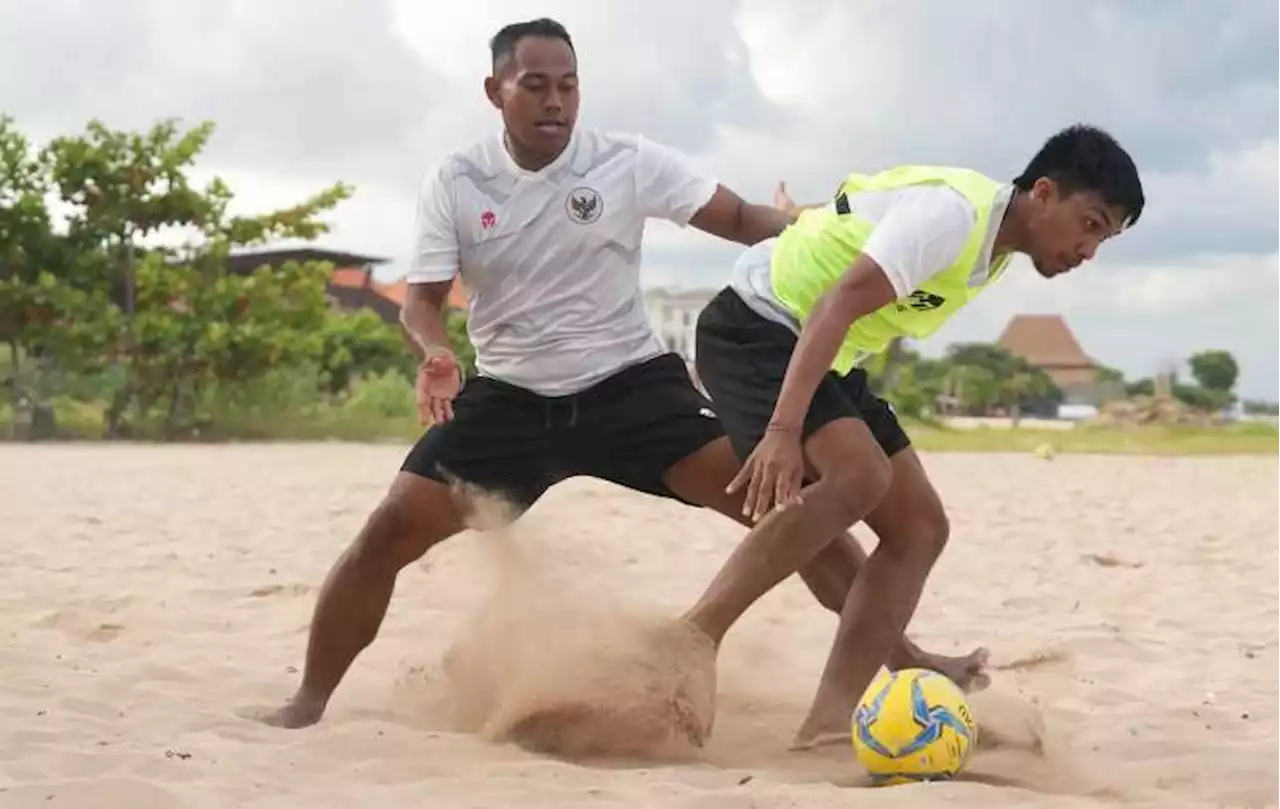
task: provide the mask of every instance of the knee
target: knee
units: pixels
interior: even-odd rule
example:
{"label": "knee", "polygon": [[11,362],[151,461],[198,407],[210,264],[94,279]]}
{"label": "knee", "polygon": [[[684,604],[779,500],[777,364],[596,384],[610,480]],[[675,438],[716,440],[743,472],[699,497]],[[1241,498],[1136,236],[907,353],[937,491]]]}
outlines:
{"label": "knee", "polygon": [[852,457],[837,466],[833,473],[823,477],[830,485],[833,503],[842,523],[847,527],[864,519],[886,495],[892,483],[893,476],[891,463],[887,457],[877,453],[866,457]]}
{"label": "knee", "polygon": [[891,543],[890,551],[895,551],[904,556],[908,555],[922,563],[930,566],[941,556],[949,540],[950,526],[946,514],[940,509],[919,513],[912,520],[908,529],[901,533],[901,541]]}
{"label": "knee", "polygon": [[440,531],[433,531],[429,516],[423,514],[421,509],[404,498],[391,493],[370,514],[348,553],[354,563],[369,569],[393,574],[420,558],[437,542],[444,538]]}
{"label": "knee", "polygon": [[942,554],[949,540],[950,530],[949,518],[940,509],[925,516],[920,522],[917,542],[921,547],[922,552],[927,554],[930,558],[935,560]]}

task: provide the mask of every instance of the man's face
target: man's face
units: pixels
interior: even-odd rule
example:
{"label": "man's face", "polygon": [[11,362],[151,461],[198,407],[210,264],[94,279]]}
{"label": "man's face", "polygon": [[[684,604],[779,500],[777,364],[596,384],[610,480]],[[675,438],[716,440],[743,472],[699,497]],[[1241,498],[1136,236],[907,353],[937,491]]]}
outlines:
{"label": "man's face", "polygon": [[1092,260],[1102,242],[1120,233],[1127,215],[1121,207],[1106,205],[1096,191],[1081,191],[1063,195],[1058,185],[1048,178],[1040,178],[1029,192],[1036,204],[1033,215],[1027,224],[1029,237],[1028,254],[1040,275],[1049,278],[1069,272],[1085,261]]}
{"label": "man's face", "polygon": [[579,95],[576,59],[572,50],[566,42],[557,38],[531,36],[520,39],[512,55],[500,66],[498,75],[486,80],[486,91],[492,103],[501,111],[508,134],[520,149],[549,161],[559,155],[567,145],[578,114]]}

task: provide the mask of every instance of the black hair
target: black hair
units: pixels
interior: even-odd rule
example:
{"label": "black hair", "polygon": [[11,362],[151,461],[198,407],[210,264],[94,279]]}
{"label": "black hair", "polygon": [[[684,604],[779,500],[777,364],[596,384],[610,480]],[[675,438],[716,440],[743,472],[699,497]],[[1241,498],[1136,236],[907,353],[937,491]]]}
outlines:
{"label": "black hair", "polygon": [[1098,128],[1076,123],[1049,138],[1014,182],[1015,187],[1021,191],[1028,191],[1040,177],[1052,179],[1065,195],[1081,191],[1093,191],[1099,194],[1106,204],[1122,208],[1127,214],[1126,226],[1132,226],[1139,219],[1146,201],[1137,169],[1131,157],[1110,134]]}
{"label": "black hair", "polygon": [[521,40],[528,37],[537,37],[559,39],[566,43],[572,52],[574,48],[571,37],[563,25],[552,19],[544,17],[527,21],[508,24],[499,30],[490,41],[490,47],[493,72],[497,72],[501,62],[513,55],[516,47]]}

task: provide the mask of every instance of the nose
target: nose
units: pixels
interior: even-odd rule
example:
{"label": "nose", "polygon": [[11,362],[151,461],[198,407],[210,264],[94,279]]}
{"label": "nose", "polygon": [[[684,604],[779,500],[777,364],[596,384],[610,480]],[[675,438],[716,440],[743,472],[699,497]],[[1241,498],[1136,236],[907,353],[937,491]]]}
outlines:
{"label": "nose", "polygon": [[1078,246],[1077,251],[1078,256],[1082,262],[1092,260],[1096,253],[1100,243],[1097,240],[1089,239]]}
{"label": "nose", "polygon": [[544,98],[543,107],[545,112],[557,114],[563,109],[563,101],[561,91],[554,86],[549,89]]}

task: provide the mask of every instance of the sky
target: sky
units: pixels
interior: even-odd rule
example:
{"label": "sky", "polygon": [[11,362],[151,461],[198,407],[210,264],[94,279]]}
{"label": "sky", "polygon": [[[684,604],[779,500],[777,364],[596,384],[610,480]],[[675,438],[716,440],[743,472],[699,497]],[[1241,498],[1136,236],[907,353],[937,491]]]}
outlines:
{"label": "sky", "polygon": [[[993,340],[1014,313],[1062,313],[1089,355],[1136,378],[1179,366],[1197,349],[1229,349],[1243,366],[1238,391],[1247,398],[1280,399],[1280,188],[1277,4],[1255,0],[1082,0],[1070,4],[983,0],[795,0],[789,9],[771,0],[647,0],[643,3],[604,3],[597,0],[432,2],[305,0],[0,0],[0,106],[35,140],[81,129],[93,117],[115,127],[143,128],[164,117],[218,125],[199,172],[229,181],[242,211],[288,206],[340,179],[355,185],[355,194],[329,217],[334,229],[319,244],[388,258],[380,278],[402,275],[411,247],[415,195],[428,168],[448,152],[496,132],[501,122],[482,94],[490,36],[505,23],[546,14],[567,25],[578,51],[583,97],[580,125],[639,132],[684,152],[729,188],[763,203],[782,179],[799,202],[823,201],[843,176],[907,162],[968,166],[1004,180],[1014,177],[1050,133],[1077,121],[1103,126],[1120,140],[1139,163],[1148,202],[1141,221],[1072,275],[1046,282],[1022,262],[920,349],[936,355],[949,341]],[[647,230],[643,279],[649,285],[717,288],[727,282],[739,247],[657,220]]]}

